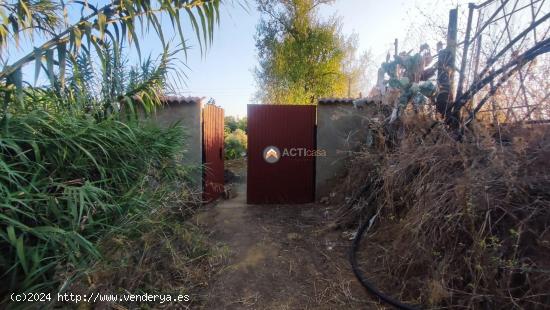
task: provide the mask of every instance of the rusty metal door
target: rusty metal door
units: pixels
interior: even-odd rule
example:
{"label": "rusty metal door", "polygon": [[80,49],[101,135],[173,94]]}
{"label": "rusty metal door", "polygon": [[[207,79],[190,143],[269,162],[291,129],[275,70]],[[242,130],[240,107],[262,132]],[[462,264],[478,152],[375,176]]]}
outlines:
{"label": "rusty metal door", "polygon": [[203,199],[206,203],[212,201],[220,197],[224,190],[224,109],[211,104],[206,104],[202,111],[203,150]]}
{"label": "rusty metal door", "polygon": [[315,157],[308,155],[306,151],[315,151],[315,141],[316,107],[312,105],[258,105],[248,104],[248,163],[247,186],[247,204],[295,203],[308,203],[314,201],[315,171]]}

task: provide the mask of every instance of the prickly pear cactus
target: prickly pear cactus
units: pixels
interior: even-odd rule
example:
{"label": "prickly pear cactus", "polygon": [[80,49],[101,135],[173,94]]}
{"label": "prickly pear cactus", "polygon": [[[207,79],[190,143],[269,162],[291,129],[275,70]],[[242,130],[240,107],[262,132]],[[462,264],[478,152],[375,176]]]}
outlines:
{"label": "prickly pear cactus", "polygon": [[418,53],[414,55],[403,55],[394,56],[394,60],[382,64],[382,69],[390,78],[384,82],[387,87],[399,90],[400,96],[394,108],[390,122],[394,121],[406,107],[411,102],[416,108],[429,103],[431,98],[435,97],[437,90],[435,83],[431,81],[423,81],[415,82],[422,72],[424,68],[424,60],[422,54]]}

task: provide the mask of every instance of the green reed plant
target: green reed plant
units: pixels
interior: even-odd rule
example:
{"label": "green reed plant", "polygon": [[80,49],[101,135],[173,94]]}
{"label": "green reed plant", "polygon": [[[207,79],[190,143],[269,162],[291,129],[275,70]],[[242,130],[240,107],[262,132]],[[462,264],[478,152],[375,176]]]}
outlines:
{"label": "green reed plant", "polygon": [[1,295],[8,292],[52,288],[56,281],[53,277],[56,265],[76,270],[100,255],[93,243],[122,218],[147,208],[148,199],[142,185],[148,171],[170,167],[167,163],[175,160],[183,150],[183,129],[178,126],[162,129],[151,124],[133,121],[123,123],[114,117],[99,121],[85,114],[53,113],[39,110],[5,118],[0,138],[0,263]]}
{"label": "green reed plant", "polygon": [[[0,57],[5,61],[5,52],[19,45],[20,34],[25,30],[26,39],[38,39],[43,42],[13,62],[6,62],[0,72],[0,308],[8,292],[59,290],[67,286],[65,281],[100,255],[96,244],[122,222],[141,217],[144,213],[182,198],[185,194],[186,168],[179,164],[184,142],[182,129],[177,125],[163,129],[134,118],[155,112],[167,87],[166,77],[177,52],[170,52],[164,33],[165,27],[160,22],[163,16],[170,19],[172,28],[180,38],[179,50],[187,51],[187,34],[181,26],[188,22],[202,52],[212,43],[214,26],[219,20],[220,0],[149,1],[108,1],[97,7],[86,1],[65,1],[47,0],[33,1],[12,0],[0,2],[0,15],[5,17],[0,23]],[[125,71],[121,49],[125,46],[136,49],[141,58],[139,31],[152,28],[165,51],[153,66],[151,58],[137,70]],[[43,73],[49,81],[48,87],[35,87],[23,78],[23,67],[34,62],[34,85]],[[65,16],[67,11],[80,12],[80,16]]]}

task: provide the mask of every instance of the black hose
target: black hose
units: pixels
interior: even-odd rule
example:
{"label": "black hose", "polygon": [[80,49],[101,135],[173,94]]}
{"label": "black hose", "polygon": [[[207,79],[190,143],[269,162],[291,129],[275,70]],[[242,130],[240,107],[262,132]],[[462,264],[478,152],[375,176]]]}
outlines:
{"label": "black hose", "polygon": [[357,262],[357,253],[360,247],[360,243],[363,235],[367,229],[370,225],[368,219],[362,223],[357,232],[352,244],[350,251],[349,259],[354,273],[356,277],[369,293],[376,296],[380,300],[399,309],[410,310],[418,310],[418,308],[400,302],[386,295],[381,292],[366,278],[364,274],[360,269]]}

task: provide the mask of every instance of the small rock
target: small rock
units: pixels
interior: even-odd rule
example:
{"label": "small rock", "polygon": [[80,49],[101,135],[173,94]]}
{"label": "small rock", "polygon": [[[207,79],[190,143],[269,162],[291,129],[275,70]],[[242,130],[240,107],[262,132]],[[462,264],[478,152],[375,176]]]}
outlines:
{"label": "small rock", "polygon": [[301,236],[297,233],[288,233],[287,236],[288,239],[291,240],[297,240],[301,239]]}
{"label": "small rock", "polygon": [[233,190],[232,185],[227,185],[225,186],[224,187],[223,198],[227,200],[227,199],[231,199],[236,197],[237,195],[235,191]]}

